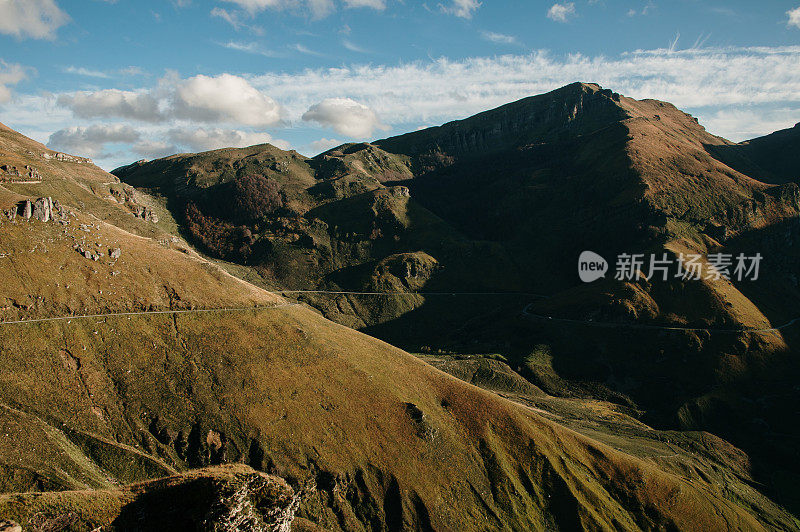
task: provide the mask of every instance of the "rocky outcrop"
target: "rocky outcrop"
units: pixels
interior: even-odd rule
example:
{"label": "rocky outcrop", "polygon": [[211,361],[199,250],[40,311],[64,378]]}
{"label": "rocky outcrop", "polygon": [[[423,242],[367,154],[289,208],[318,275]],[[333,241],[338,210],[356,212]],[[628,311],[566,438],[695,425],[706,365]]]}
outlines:
{"label": "rocky outcrop", "polygon": [[46,160],[53,160],[65,162],[71,162],[81,164],[92,164],[92,160],[88,158],[80,157],[67,154],[59,152],[43,152],[39,155]]}
{"label": "rocky outcrop", "polygon": [[160,220],[153,210],[146,206],[138,205],[133,208],[133,213],[136,217],[152,223],[156,223]]}
{"label": "rocky outcrop", "polygon": [[5,182],[40,182],[42,179],[37,169],[29,165],[26,165],[21,169],[15,166],[7,164],[2,164],[0,167],[0,183]]}
{"label": "rocky outcrop", "polygon": [[7,210],[6,215],[10,220],[14,220],[18,215],[27,221],[33,219],[46,223],[52,221],[62,222],[66,220],[67,212],[65,208],[56,200],[55,201],[50,197],[41,197],[34,200],[25,200],[19,203],[14,213]]}

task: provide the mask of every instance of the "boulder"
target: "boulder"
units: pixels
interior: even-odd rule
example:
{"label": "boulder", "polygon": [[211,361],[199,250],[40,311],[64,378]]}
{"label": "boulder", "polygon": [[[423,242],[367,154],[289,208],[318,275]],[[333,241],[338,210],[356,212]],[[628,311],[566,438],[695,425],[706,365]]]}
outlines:
{"label": "boulder", "polygon": [[118,259],[120,257],[121,253],[121,249],[119,248],[114,248],[109,250],[109,257],[114,260]]}
{"label": "boulder", "polygon": [[32,210],[32,217],[43,222],[47,222],[52,219],[53,207],[53,202],[51,197],[40,197],[33,203]]}

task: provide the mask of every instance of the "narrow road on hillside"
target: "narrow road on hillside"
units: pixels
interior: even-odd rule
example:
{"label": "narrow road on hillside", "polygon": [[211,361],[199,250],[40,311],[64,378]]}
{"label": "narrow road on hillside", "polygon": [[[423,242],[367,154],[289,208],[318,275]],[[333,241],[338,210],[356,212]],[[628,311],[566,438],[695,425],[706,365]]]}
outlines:
{"label": "narrow road on hillside", "polygon": [[273,310],[276,309],[302,305],[298,303],[281,303],[276,305],[256,307],[231,307],[196,309],[180,309],[125,312],[99,313],[95,314],[71,315],[55,317],[23,319],[19,320],[0,321],[0,325],[24,324],[81,319],[129,316],[155,315],[160,314],[178,314],[201,313],[224,312],[251,311]]}

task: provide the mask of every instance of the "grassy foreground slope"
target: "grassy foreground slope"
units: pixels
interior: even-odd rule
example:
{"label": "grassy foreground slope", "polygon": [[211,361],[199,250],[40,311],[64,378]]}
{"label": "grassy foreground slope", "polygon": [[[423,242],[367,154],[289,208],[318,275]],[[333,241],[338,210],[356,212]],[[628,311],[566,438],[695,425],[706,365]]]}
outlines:
{"label": "grassy foreground slope", "polygon": [[[65,223],[2,219],[0,226],[3,321],[24,321],[0,324],[0,421],[5,436],[0,444],[3,491],[17,493],[0,498],[0,515],[33,526],[35,519],[57,520],[68,514],[72,530],[91,529],[99,525],[125,529],[132,511],[186,504],[179,490],[161,490],[164,484],[124,485],[208,465],[237,462],[286,478],[300,498],[296,526],[342,529],[431,529],[442,530],[618,528],[755,529],[796,526],[792,517],[765,499],[756,507],[689,468],[680,473],[568,430],[530,409],[458,380],[385,343],[326,320],[308,308],[292,304],[225,274],[190,252],[91,218],[68,199],[54,196],[71,210]],[[191,311],[34,321],[51,316],[165,309]],[[213,501],[213,481],[200,492]],[[192,311],[220,307],[245,310]],[[167,482],[192,484],[192,477]],[[34,495],[39,490],[64,492]]]}

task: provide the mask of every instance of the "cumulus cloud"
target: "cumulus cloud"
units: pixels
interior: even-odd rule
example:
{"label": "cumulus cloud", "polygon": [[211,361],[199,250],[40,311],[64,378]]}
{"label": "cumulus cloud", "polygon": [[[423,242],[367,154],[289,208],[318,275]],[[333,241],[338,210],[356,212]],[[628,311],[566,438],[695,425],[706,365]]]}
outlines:
{"label": "cumulus cloud", "polygon": [[97,124],[87,127],[80,126],[66,128],[55,132],[51,135],[47,144],[51,149],[94,158],[99,156],[103,156],[106,144],[111,143],[132,143],[138,141],[140,137],[140,133],[128,125],[118,124]]}
{"label": "cumulus cloud", "polygon": [[500,33],[482,30],[480,34],[483,39],[488,41],[500,44],[516,44],[517,42],[516,37]]}
{"label": "cumulus cloud", "polygon": [[271,135],[261,132],[248,132],[237,130],[212,128],[208,129],[200,128],[196,129],[176,128],[171,130],[166,134],[170,141],[176,144],[187,147],[193,151],[205,151],[228,147],[245,147],[260,144],[269,143],[283,149],[288,149],[288,143],[278,139],[273,139]]}
{"label": "cumulus cloud", "polygon": [[0,59],[0,104],[10,101],[12,94],[11,89],[7,86],[14,85],[27,78],[26,69],[18,64],[10,64]]}
{"label": "cumulus cloud", "polygon": [[326,127],[330,127],[339,134],[354,138],[365,138],[370,136],[375,129],[386,129],[386,126],[382,124],[375,112],[367,106],[348,98],[327,98],[313,105],[301,116],[304,121],[313,121]]}
{"label": "cumulus cloud", "polygon": [[174,114],[178,117],[203,122],[220,122],[235,123],[252,126],[273,126],[279,124],[281,117],[281,107],[271,98],[260,92],[244,78],[228,74],[224,74],[214,77],[201,75],[178,82],[174,96]]}
{"label": "cumulus cloud", "polygon": [[114,117],[131,119],[150,122],[156,122],[163,119],[158,100],[151,94],[144,92],[123,91],[115,89],[109,89],[93,92],[80,92],[72,94],[59,95],[56,101],[58,105],[68,108],[79,118],[105,118]]}
{"label": "cumulus cloud", "polygon": [[800,29],[800,7],[787,11],[788,19],[787,23],[789,27],[793,26]]}
{"label": "cumulus cloud", "polygon": [[474,12],[482,5],[478,0],[452,0],[450,4],[446,5],[440,4],[441,11],[463,18],[471,18]]}
{"label": "cumulus cloud", "polygon": [[564,23],[567,22],[570,17],[576,14],[574,3],[570,2],[561,4],[557,3],[551,6],[547,12],[547,17],[555,21]]}
{"label": "cumulus cloud", "polygon": [[20,38],[46,39],[51,40],[55,38],[56,30],[69,20],[68,15],[60,9],[54,0],[1,0],[0,5],[0,33],[11,35]]}

